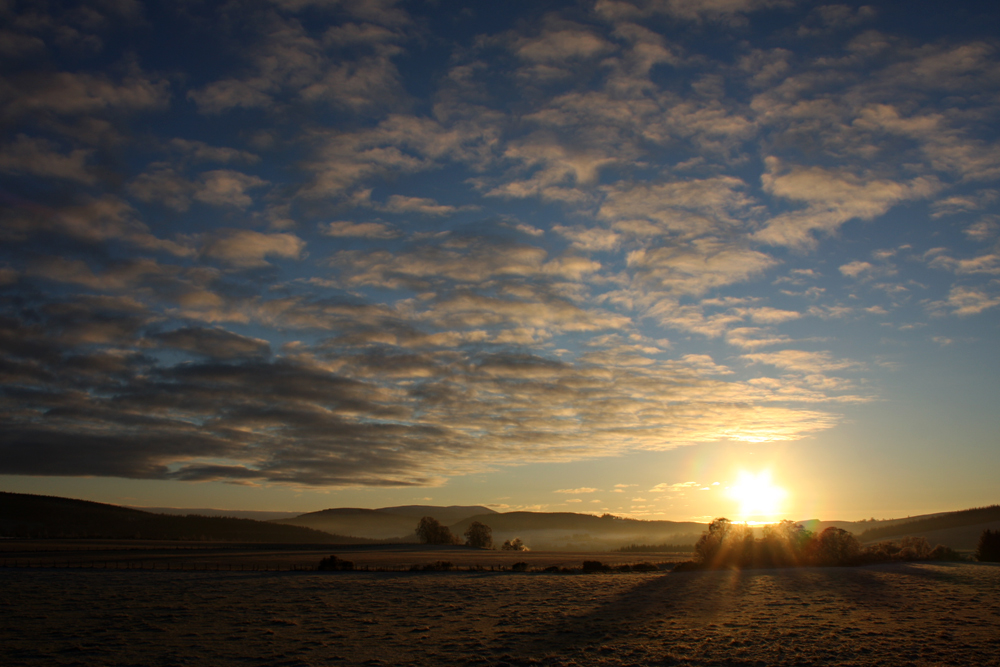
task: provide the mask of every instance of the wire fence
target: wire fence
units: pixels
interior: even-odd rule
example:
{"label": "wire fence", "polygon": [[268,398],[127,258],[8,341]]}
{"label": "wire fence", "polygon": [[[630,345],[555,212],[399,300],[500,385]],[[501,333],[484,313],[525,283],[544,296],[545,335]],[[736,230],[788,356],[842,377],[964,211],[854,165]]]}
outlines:
{"label": "wire fence", "polygon": [[0,559],[0,568],[39,569],[85,569],[196,572],[317,572],[321,571],[372,572],[471,572],[475,573],[488,572],[522,572],[528,570],[502,565],[480,566],[459,566],[432,564],[406,565],[356,565],[352,568],[341,570],[320,569],[317,565],[244,563],[188,563],[145,561],[69,561],[18,559]]}
{"label": "wire fence", "polygon": [[[84,569],[206,572],[311,572],[322,571],[315,565],[242,563],[188,563],[145,561],[72,561],[13,559],[0,560],[0,568],[43,569]],[[377,566],[359,565],[351,571],[370,572],[398,572],[411,571],[412,566],[396,565],[381,565]]]}

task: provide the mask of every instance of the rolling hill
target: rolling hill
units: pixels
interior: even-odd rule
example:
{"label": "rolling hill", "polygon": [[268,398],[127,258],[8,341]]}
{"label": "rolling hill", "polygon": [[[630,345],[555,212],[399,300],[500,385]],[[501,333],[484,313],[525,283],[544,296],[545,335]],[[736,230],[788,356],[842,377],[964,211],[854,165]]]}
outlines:
{"label": "rolling hill", "polygon": [[456,506],[442,507],[416,505],[375,509],[351,508],[335,508],[304,514],[294,518],[277,520],[272,523],[304,527],[344,535],[349,535],[371,539],[392,539],[417,541],[414,532],[421,517],[431,516],[447,526],[474,515],[500,516],[495,512],[480,506]]}
{"label": "rolling hill", "polygon": [[190,540],[277,543],[317,543],[359,544],[371,541],[347,537],[296,526],[289,526],[240,518],[190,515],[184,516],[159,514],[108,504],[49,496],[0,492],[0,536],[9,537],[144,539],[157,540]]}
{"label": "rolling hill", "polygon": [[956,549],[975,549],[984,529],[1000,529],[1000,505],[983,507],[931,515],[895,522],[889,525],[874,527],[859,534],[858,539],[863,543],[897,539],[904,536],[926,537],[932,545],[941,543]]}
{"label": "rolling hill", "polygon": [[635,543],[694,542],[705,528],[704,524],[689,522],[646,521],[572,513],[519,512],[498,513],[481,506],[462,506],[440,507],[419,505],[376,509],[336,508],[305,514],[295,518],[275,521],[282,524],[300,526],[359,537],[405,541],[416,541],[414,531],[421,516],[430,516],[449,527],[453,534],[460,537],[474,520],[490,526],[496,545],[518,536],[533,549],[568,551],[609,550]]}
{"label": "rolling hill", "polygon": [[615,517],[608,514],[602,517],[586,514],[568,513],[511,512],[502,514],[482,515],[470,517],[451,526],[452,533],[462,535],[473,520],[491,526],[494,542],[498,545],[508,539],[519,537],[532,549],[560,551],[591,551],[610,550],[633,544],[657,544],[662,543],[693,544],[705,528],[705,524],[693,522],[649,521]]}
{"label": "rolling hill", "polygon": [[[532,549],[559,551],[607,551],[635,544],[694,544],[706,527],[704,523],[642,520],[574,513],[518,512],[498,513],[483,506],[459,506],[441,507],[421,505],[378,508],[334,508],[283,519],[260,521],[229,516],[205,516],[196,514],[156,513],[120,506],[58,497],[0,492],[0,537],[151,539],[303,544],[368,544],[382,542],[416,542],[414,530],[421,516],[431,516],[450,528],[453,534],[460,537],[474,520],[491,527],[495,545],[518,536]],[[905,536],[924,536],[934,545],[940,543],[956,549],[974,549],[983,529],[1000,529],[1000,505],[900,519],[850,522],[814,520],[799,522],[815,533],[831,525],[851,531],[864,543],[898,539]]]}

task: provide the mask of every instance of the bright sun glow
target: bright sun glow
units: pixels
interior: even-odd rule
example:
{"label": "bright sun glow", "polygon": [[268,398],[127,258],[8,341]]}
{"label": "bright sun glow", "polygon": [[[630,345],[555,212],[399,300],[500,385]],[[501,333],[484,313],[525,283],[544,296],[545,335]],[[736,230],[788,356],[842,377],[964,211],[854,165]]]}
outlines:
{"label": "bright sun glow", "polygon": [[741,518],[748,521],[752,519],[765,522],[774,520],[779,512],[782,502],[787,495],[785,490],[776,486],[772,482],[770,471],[763,471],[755,475],[745,471],[740,471],[737,482],[727,490],[729,497],[740,503]]}

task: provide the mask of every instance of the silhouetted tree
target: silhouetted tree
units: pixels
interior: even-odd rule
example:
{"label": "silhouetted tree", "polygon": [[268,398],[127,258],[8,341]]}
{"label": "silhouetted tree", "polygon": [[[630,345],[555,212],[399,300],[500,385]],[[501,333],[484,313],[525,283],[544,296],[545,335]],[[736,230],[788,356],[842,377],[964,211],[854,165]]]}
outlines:
{"label": "silhouetted tree", "polygon": [[422,543],[436,545],[457,544],[457,540],[447,527],[442,524],[432,517],[424,517],[420,520],[416,529],[416,534]]}
{"label": "silhouetted tree", "polygon": [[776,524],[765,526],[763,530],[763,537],[755,543],[753,563],[755,566],[770,567],[782,567],[802,564],[805,559],[805,550],[813,536],[811,532],[789,520],[784,520]]}
{"label": "silhouetted tree", "polygon": [[831,526],[822,531],[811,544],[812,560],[819,565],[846,565],[853,564],[858,560],[861,550],[860,544],[853,534],[843,529]]}
{"label": "silhouetted tree", "polygon": [[987,529],[981,534],[975,555],[977,560],[983,562],[1000,562],[1000,530],[991,530]]}
{"label": "silhouetted tree", "polygon": [[708,530],[701,536],[695,546],[696,557],[700,563],[709,567],[739,566],[748,564],[751,560],[754,543],[752,530],[746,524],[734,524],[726,518],[718,518],[709,524]]}
{"label": "silhouetted tree", "polygon": [[489,549],[493,548],[492,531],[490,527],[478,521],[473,521],[465,533],[466,545],[479,548]]}

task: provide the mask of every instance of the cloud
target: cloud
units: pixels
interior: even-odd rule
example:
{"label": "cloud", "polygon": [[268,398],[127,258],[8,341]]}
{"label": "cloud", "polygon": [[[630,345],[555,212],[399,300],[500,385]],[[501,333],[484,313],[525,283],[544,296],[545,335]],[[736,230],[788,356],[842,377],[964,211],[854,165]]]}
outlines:
{"label": "cloud", "polygon": [[561,27],[550,27],[535,37],[521,37],[512,46],[513,51],[524,60],[536,63],[550,63],[561,64],[572,60],[592,58],[609,52],[615,47],[599,36],[581,26],[566,25]]}
{"label": "cloud", "polygon": [[221,163],[240,162],[251,164],[259,162],[261,158],[256,154],[246,151],[227,147],[213,146],[201,141],[174,138],[170,140],[169,145],[173,148],[197,162],[217,162]]}
{"label": "cloud", "polygon": [[1000,304],[1000,296],[992,296],[982,289],[972,287],[956,286],[951,289],[947,299],[942,305],[951,309],[952,314],[963,316],[975,315]]}
{"label": "cloud", "polygon": [[378,206],[379,210],[398,214],[413,213],[418,213],[429,216],[445,216],[453,214],[462,209],[458,207],[438,204],[435,200],[427,198],[411,197],[399,195],[391,195],[384,206]]}
{"label": "cloud", "polygon": [[668,15],[674,18],[692,21],[702,21],[706,20],[730,22],[740,15],[766,9],[794,7],[797,0],[637,0],[630,1],[622,0],[598,0],[595,6],[595,11],[609,19],[638,19],[660,14]]}
{"label": "cloud", "polygon": [[754,323],[771,324],[775,324],[790,321],[801,317],[800,312],[772,308],[770,307],[753,307],[755,308],[739,309],[736,312],[745,313]]}
{"label": "cloud", "polygon": [[873,271],[875,267],[871,263],[863,261],[853,261],[839,267],[839,271],[845,276],[853,278],[857,278],[862,275]]}
{"label": "cloud", "polygon": [[988,241],[997,235],[998,229],[1000,229],[1000,221],[994,216],[982,218],[965,229],[965,234],[974,240],[982,242]]}
{"label": "cloud", "polygon": [[718,177],[647,185],[631,185],[606,188],[606,197],[598,212],[599,217],[612,223],[613,229],[639,237],[651,237],[672,234],[689,236],[709,234],[738,225],[754,203],[744,194],[745,184],[735,177]]}
{"label": "cloud", "polygon": [[[824,345],[857,316],[912,343],[914,306],[934,316],[983,314],[999,305],[995,178],[1000,173],[991,120],[1000,75],[995,44],[958,37],[923,41],[894,26],[868,31],[866,8],[759,0],[599,0],[583,13],[567,5],[444,42],[433,4],[356,0],[275,0],[204,18],[197,30],[219,35],[218,56],[195,72],[128,38],[106,8],[93,6],[94,25],[18,8],[0,43],[11,57],[0,85],[0,114],[7,130],[0,170],[13,185],[1,195],[0,356],[5,392],[0,414],[13,435],[0,446],[0,471],[295,485],[434,485],[452,476],[539,461],[568,461],[698,443],[792,441],[839,424],[836,405],[871,400],[879,362],[793,348]],[[699,37],[707,29],[735,47],[726,54]],[[759,11],[781,18],[779,34],[750,15]],[[657,485],[658,493],[711,487],[682,483]],[[963,340],[941,319],[938,342]],[[909,245],[885,242],[905,224]],[[478,206],[484,213],[475,221],[459,215]],[[178,41],[198,37],[178,23]]]}
{"label": "cloud", "polygon": [[379,251],[362,253],[354,251],[342,251],[333,256],[330,263],[337,267],[349,285],[377,285],[393,288],[409,285],[425,287],[446,282],[465,284],[477,284],[496,279],[556,279],[576,280],[599,269],[601,264],[585,258],[566,256],[549,259],[545,250],[535,246],[480,237],[446,235],[439,238],[438,242],[419,245],[402,252]]}
{"label": "cloud", "polygon": [[533,173],[527,178],[508,181],[487,191],[486,196],[513,198],[538,197],[552,201],[581,202],[588,196],[576,186],[590,186],[595,183],[601,170],[628,157],[619,150],[612,154],[600,147],[587,148],[563,144],[556,136],[543,132],[539,132],[522,139],[509,142],[504,152],[506,159],[519,165],[519,171]]}
{"label": "cloud", "polygon": [[95,273],[87,263],[82,260],[55,256],[38,257],[29,265],[26,274],[58,282],[74,284],[101,291],[120,291],[137,287],[148,279],[163,279],[175,271],[170,267],[161,266],[154,260],[143,258],[132,260],[113,262],[100,273]]}
{"label": "cloud", "polygon": [[761,178],[764,190],[773,195],[806,204],[806,208],[772,217],[754,236],[759,241],[773,245],[812,248],[817,242],[812,232],[832,233],[848,220],[855,219],[869,220],[883,214],[896,204],[904,201],[928,198],[941,188],[934,178],[918,177],[906,183],[874,178],[862,178],[846,171],[834,171],[818,167],[784,167],[777,158],[769,157],[767,161],[767,171]]}
{"label": "cloud", "polygon": [[570,240],[573,248],[586,252],[607,251],[617,250],[620,240],[620,236],[611,231],[599,228],[569,227],[557,224],[552,227],[553,231]]}
{"label": "cloud", "polygon": [[948,270],[960,275],[972,275],[976,274],[995,275],[1000,274],[1000,254],[994,253],[989,253],[966,259],[957,259],[947,255],[940,248],[940,252],[929,252],[929,265],[934,268]]}
{"label": "cloud", "polygon": [[698,482],[689,481],[687,482],[682,482],[670,484],[666,483],[661,483],[648,490],[653,493],[659,493],[682,490],[692,488],[697,488],[701,486]]}
{"label": "cloud", "polygon": [[[400,354],[326,354],[323,348],[294,347],[296,354],[267,360],[265,342],[218,329],[188,327],[152,335],[147,342],[196,355],[201,358],[164,366],[144,356],[115,351],[144,344],[138,338],[149,314],[126,303],[93,300],[47,310],[45,332],[72,331],[71,339],[39,335],[38,325],[3,320],[0,341],[7,368],[44,387],[72,380],[80,387],[98,387],[116,377],[114,395],[93,391],[36,395],[47,415],[42,420],[8,414],[9,436],[0,447],[0,469],[6,474],[108,475],[146,479],[261,481],[302,485],[347,485],[400,486],[437,484],[446,476],[515,461],[562,460],[611,454],[627,447],[662,449],[705,438],[784,439],[833,424],[830,414],[758,406],[747,410],[722,383],[694,379],[680,364],[638,370],[597,368],[584,364],[556,363],[537,357],[495,354],[455,364],[452,356]],[[680,373],[693,404],[679,413],[676,374]],[[76,454],[70,447],[86,448],[87,458]],[[92,349],[96,343],[115,346],[104,351]],[[119,310],[115,318],[104,317],[111,307]]]}
{"label": "cloud", "polygon": [[575,494],[580,494],[593,493],[599,491],[599,489],[590,487],[582,487],[574,489],[562,489],[554,491],[554,493]]}
{"label": "cloud", "polygon": [[987,189],[971,195],[953,195],[937,201],[932,204],[933,212],[932,217],[937,218],[980,210],[997,200],[1000,193],[994,189]]}
{"label": "cloud", "polygon": [[373,128],[353,132],[317,131],[311,140],[316,147],[312,157],[303,164],[315,177],[303,190],[302,194],[309,197],[342,196],[359,182],[377,176],[412,173],[430,169],[450,160],[479,164],[488,159],[490,147],[496,140],[499,128],[494,126],[496,113],[483,111],[468,119],[453,120],[446,126],[434,119],[396,114],[390,115]]}
{"label": "cloud", "polygon": [[635,271],[639,280],[680,294],[701,294],[711,289],[745,281],[778,263],[770,255],[738,245],[728,243],[712,238],[700,238],[688,244],[645,248],[630,252],[627,257],[628,267]]}
{"label": "cloud", "polygon": [[76,203],[53,208],[27,202],[22,206],[8,208],[4,213],[0,213],[0,238],[10,241],[24,241],[42,234],[50,234],[69,238],[84,244],[101,244],[116,241],[147,251],[166,252],[179,256],[188,256],[194,253],[187,243],[158,238],[151,233],[147,225],[137,219],[135,210],[123,200],[111,195],[105,195],[99,198],[81,196]]}
{"label": "cloud", "polygon": [[406,95],[392,57],[400,54],[400,35],[392,30],[377,26],[351,23],[332,27],[320,38],[310,35],[300,22],[272,16],[266,24],[266,33],[259,36],[259,44],[247,51],[251,55],[252,71],[243,76],[223,78],[188,93],[188,98],[195,102],[201,113],[217,115],[236,108],[258,108],[271,109],[283,102],[323,103],[357,112],[379,105],[385,108],[395,108]]}
{"label": "cloud", "polygon": [[5,80],[6,94],[1,113],[9,119],[19,119],[32,114],[52,114],[58,116],[69,116],[100,113],[107,111],[136,111],[163,107],[167,104],[170,96],[167,80],[154,81],[137,71],[126,76],[121,82],[117,83],[102,75],[83,72],[78,73],[62,72],[35,72],[32,77]]}
{"label": "cloud", "polygon": [[752,364],[761,363],[771,365],[786,370],[809,373],[818,373],[856,368],[860,366],[858,362],[842,359],[835,359],[830,352],[811,352],[800,350],[783,350],[778,352],[746,354],[741,357]]}
{"label": "cloud", "polygon": [[303,240],[293,234],[282,233],[276,234],[265,234],[249,230],[222,230],[211,235],[206,241],[201,251],[203,256],[221,261],[236,268],[254,268],[270,265],[264,257],[278,257],[286,259],[299,259],[306,244]]}
{"label": "cloud", "polygon": [[41,177],[58,178],[90,185],[96,183],[97,179],[93,171],[88,168],[87,159],[94,151],[85,149],[72,150],[67,154],[59,152],[53,142],[38,138],[31,138],[24,134],[18,134],[14,142],[3,147],[0,151],[0,172],[17,174],[23,173]]}
{"label": "cloud", "polygon": [[191,197],[195,190],[195,185],[171,167],[162,163],[151,165],[150,169],[140,174],[128,184],[127,191],[132,197],[144,202],[158,202],[178,212],[186,212],[191,206]]}
{"label": "cloud", "polygon": [[231,170],[213,170],[201,174],[199,178],[199,184],[193,196],[197,200],[207,204],[219,206],[231,206],[239,208],[245,208],[253,204],[253,200],[245,191],[262,187],[269,183],[258,177]]}
{"label": "cloud", "polygon": [[151,335],[150,339],[156,341],[162,346],[193,353],[216,360],[228,360],[266,356],[270,355],[270,344],[264,340],[239,335],[222,329],[211,328],[186,327],[167,332]]}
{"label": "cloud", "polygon": [[379,239],[391,239],[400,236],[399,231],[384,223],[367,222],[363,223],[355,223],[348,221],[335,221],[327,223],[319,223],[318,228],[322,234],[334,237],[349,237]]}

